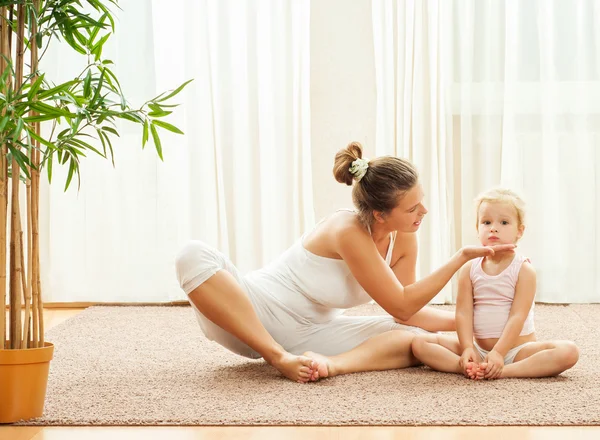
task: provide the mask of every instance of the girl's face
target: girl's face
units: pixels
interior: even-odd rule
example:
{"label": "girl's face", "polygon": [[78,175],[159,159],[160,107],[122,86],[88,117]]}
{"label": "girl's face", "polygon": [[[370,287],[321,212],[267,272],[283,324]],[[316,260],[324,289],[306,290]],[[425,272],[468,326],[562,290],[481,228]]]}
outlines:
{"label": "girl's face", "polygon": [[377,222],[388,224],[390,230],[395,230],[403,232],[416,232],[419,228],[424,215],[428,212],[423,203],[424,194],[421,184],[418,183],[406,192],[397,205],[389,214],[385,215],[376,212],[375,217]]}
{"label": "girl's face", "polygon": [[516,208],[509,202],[481,202],[478,213],[478,236],[482,245],[487,246],[491,246],[499,244],[514,244],[522,237],[524,230],[524,225],[519,225],[518,217]]}

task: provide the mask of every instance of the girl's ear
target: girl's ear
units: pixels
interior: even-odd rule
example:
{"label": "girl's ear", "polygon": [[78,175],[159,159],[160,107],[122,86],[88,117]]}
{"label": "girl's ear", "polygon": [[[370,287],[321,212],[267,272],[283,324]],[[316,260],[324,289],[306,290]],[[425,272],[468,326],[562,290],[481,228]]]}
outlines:
{"label": "girl's ear", "polygon": [[517,237],[518,239],[522,238],[523,235],[525,230],[525,225],[521,224],[518,228],[518,232]]}

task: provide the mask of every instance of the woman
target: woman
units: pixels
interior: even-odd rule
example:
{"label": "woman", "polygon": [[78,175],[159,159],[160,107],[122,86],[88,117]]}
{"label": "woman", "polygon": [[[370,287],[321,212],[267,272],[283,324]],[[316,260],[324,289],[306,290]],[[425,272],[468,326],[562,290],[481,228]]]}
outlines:
{"label": "woman", "polygon": [[[176,261],[178,279],[196,313],[201,328],[206,336],[238,354],[252,358],[263,358],[288,378],[301,383],[351,372],[405,368],[419,363],[410,350],[416,332],[455,330],[454,314],[425,307],[462,265],[471,259],[513,249],[513,245],[462,248],[439,270],[415,283],[417,248],[416,233],[427,211],[423,203],[423,192],[414,166],[406,160],[394,157],[383,157],[370,161],[362,158],[362,146],[353,142],[337,153],[333,170],[337,182],[354,185],[352,197],[357,211],[339,211],[326,218],[269,266],[242,277],[239,272],[223,254],[199,241],[193,241],[184,247]],[[370,301],[375,300],[390,316],[341,316],[344,310]]]}

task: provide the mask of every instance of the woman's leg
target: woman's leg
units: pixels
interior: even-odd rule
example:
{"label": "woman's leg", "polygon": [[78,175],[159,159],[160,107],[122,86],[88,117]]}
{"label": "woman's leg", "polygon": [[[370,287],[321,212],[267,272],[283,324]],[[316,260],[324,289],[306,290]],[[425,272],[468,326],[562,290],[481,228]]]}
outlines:
{"label": "woman's leg", "polygon": [[415,334],[401,330],[391,330],[369,339],[353,349],[341,354],[328,357],[311,351],[304,352],[305,356],[315,359],[318,363],[316,374],[313,374],[312,380],[344,374],[359,372],[398,369],[419,365],[421,363],[412,355],[411,344]]}
{"label": "woman's leg", "polygon": [[257,315],[246,293],[232,275],[223,270],[218,272],[189,294],[189,298],[200,312],[211,321],[246,344],[257,352],[270,364],[288,378],[296,381],[305,382],[311,377],[313,360],[305,356],[295,356],[285,351],[266,330]]}
{"label": "woman's leg", "polygon": [[416,313],[407,321],[403,321],[396,319],[396,322],[401,324],[419,327],[430,332],[447,331],[456,331],[455,319],[455,315],[454,311],[446,311],[433,308],[429,306],[426,306]]}
{"label": "woman's leg", "polygon": [[317,363],[305,356],[296,356],[285,351],[281,345],[277,343],[261,322],[246,292],[240,284],[241,278],[238,271],[228,259],[215,249],[201,242],[192,242],[184,248],[177,259],[177,275],[182,288],[188,295],[190,301],[198,311],[204,317],[231,335],[237,338],[256,352],[288,378],[300,382],[308,382]]}
{"label": "woman's leg", "polygon": [[531,343],[521,349],[515,357],[513,363],[504,366],[501,376],[503,378],[531,378],[555,376],[574,366],[577,362],[579,357],[579,351],[577,347],[573,342],[567,341],[549,341],[545,342],[537,342]]}
{"label": "woman's leg", "polygon": [[424,332],[420,329],[407,327],[396,323],[391,316],[340,316],[329,322],[321,324],[314,323],[300,326],[297,332],[296,341],[289,341],[286,347],[293,353],[301,353],[317,360],[319,364],[318,373],[313,375],[312,380],[320,378],[355,372],[395,369],[418,365],[419,361],[412,355],[411,344],[416,332]]}

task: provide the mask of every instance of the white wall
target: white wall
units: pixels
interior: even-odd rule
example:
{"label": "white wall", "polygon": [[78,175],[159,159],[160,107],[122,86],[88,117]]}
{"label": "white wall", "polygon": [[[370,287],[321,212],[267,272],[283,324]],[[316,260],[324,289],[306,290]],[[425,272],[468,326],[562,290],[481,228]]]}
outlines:
{"label": "white wall", "polygon": [[335,181],[332,171],[335,153],[352,141],[360,141],[365,148],[365,157],[373,157],[375,146],[375,120],[376,100],[373,39],[371,15],[371,0],[322,0],[311,2],[311,128],[314,204],[316,221],[338,208],[352,207],[351,188]]}

